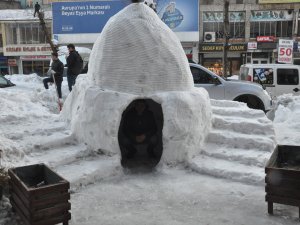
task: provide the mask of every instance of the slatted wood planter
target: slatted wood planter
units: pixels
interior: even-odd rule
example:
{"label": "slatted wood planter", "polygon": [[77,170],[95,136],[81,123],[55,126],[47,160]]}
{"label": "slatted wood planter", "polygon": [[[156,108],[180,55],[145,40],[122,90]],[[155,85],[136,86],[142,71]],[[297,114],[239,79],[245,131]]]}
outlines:
{"label": "slatted wood planter", "polygon": [[10,190],[10,201],[14,210],[23,220],[26,225],[52,225],[60,223],[64,225],[68,225],[68,221],[71,219],[71,215],[69,211],[71,209],[69,188],[70,188],[69,182],[64,179],[44,164],[37,164],[28,166],[13,168],[8,171],[10,178],[9,184]]}
{"label": "slatted wood planter", "polygon": [[273,153],[270,158],[265,168],[266,177],[265,178],[266,185],[265,187],[266,195],[265,199],[268,203],[268,213],[273,215],[273,203],[277,203],[299,207],[299,217],[300,219],[300,154],[300,146],[278,145]]}

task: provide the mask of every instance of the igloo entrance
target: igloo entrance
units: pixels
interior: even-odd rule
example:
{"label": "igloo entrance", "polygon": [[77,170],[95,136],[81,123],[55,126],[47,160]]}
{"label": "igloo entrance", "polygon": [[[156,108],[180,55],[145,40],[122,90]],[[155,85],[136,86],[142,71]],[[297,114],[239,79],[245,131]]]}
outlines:
{"label": "igloo entrance", "polygon": [[118,135],[119,146],[121,151],[121,163],[124,168],[153,168],[158,164],[161,158],[163,149],[162,140],[163,114],[161,105],[150,99],[138,99],[133,101],[132,101],[122,114]]}

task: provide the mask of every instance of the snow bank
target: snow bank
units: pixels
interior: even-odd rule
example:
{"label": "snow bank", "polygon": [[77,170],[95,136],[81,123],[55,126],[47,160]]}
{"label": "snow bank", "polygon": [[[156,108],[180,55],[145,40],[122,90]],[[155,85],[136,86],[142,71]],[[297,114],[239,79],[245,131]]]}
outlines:
{"label": "snow bank", "polygon": [[207,91],[201,88],[194,88],[193,80],[186,57],[179,41],[172,31],[161,21],[154,11],[144,4],[138,4],[130,5],[111,18],[95,43],[90,58],[88,76],[79,76],[75,86],[65,103],[62,115],[70,123],[72,131],[78,139],[84,142],[93,149],[100,149],[108,154],[120,154],[118,135],[122,114],[132,101],[139,99],[151,99],[161,106],[163,113],[163,149],[162,162],[168,163],[185,161],[190,157],[198,153],[203,142],[211,127],[211,107]]}
{"label": "snow bank", "polygon": [[[0,95],[5,97],[0,97],[0,127],[1,125],[0,134],[0,150],[2,150],[2,163],[5,165],[12,165],[21,160],[24,156],[24,152],[29,146],[20,144],[20,140],[22,140],[24,135],[22,132],[23,127],[25,132],[29,132],[31,123],[35,123],[39,120],[41,124],[44,118],[52,118],[54,112],[58,118],[58,110],[56,93],[53,84],[49,90],[45,90],[42,83],[42,78],[34,74],[29,75],[7,75],[5,76],[17,85],[9,88],[0,88]],[[14,125],[19,125],[21,130],[13,130]],[[67,93],[65,90],[64,92],[65,96]]]}
{"label": "snow bank", "polygon": [[[34,11],[34,9],[7,9],[5,10],[1,10],[0,19],[1,20],[7,20],[11,21],[22,20],[34,20],[39,21],[38,17],[33,17]],[[52,11],[44,11],[45,20],[46,19],[52,19]]]}
{"label": "snow bank", "polygon": [[276,131],[276,135],[280,144],[295,145],[300,145],[300,138],[299,140],[300,132],[300,96],[295,96],[292,94],[285,94],[277,98],[277,108],[275,112],[274,124]]}

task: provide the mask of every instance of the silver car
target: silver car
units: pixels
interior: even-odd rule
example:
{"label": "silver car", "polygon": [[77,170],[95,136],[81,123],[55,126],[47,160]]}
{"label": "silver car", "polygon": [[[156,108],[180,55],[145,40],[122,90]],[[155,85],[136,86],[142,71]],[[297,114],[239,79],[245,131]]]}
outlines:
{"label": "silver car", "polygon": [[266,112],[272,109],[272,101],[270,95],[265,91],[261,85],[254,83],[248,82],[244,82],[237,80],[227,80],[217,75],[211,71],[200,65],[190,63],[190,67],[194,80],[195,87],[203,87],[208,91],[210,98],[220,100],[230,100],[242,102],[246,103],[249,108],[258,109],[262,110]]}

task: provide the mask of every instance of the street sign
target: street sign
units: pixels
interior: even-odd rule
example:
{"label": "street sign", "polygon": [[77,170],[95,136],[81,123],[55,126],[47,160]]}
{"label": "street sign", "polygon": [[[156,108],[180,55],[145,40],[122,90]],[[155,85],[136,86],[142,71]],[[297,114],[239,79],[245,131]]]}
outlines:
{"label": "street sign", "polygon": [[278,52],[278,62],[282,63],[286,63],[289,64],[293,62],[293,40],[289,40],[279,39]]}

